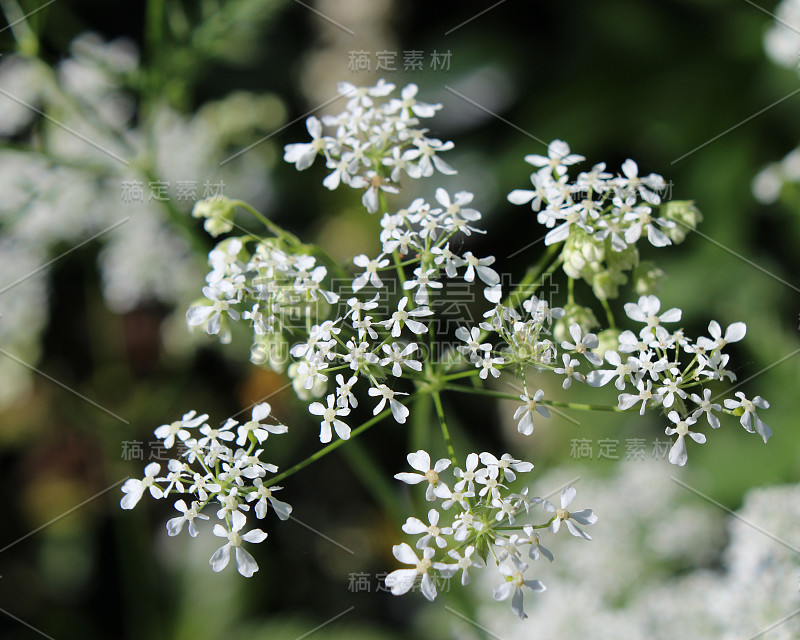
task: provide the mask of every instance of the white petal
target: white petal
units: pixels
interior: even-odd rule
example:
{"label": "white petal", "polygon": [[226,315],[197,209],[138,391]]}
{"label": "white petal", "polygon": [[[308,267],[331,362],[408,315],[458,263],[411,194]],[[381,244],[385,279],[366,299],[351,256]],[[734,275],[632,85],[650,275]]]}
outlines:
{"label": "white petal", "polygon": [[230,545],[226,544],[215,552],[211,557],[209,562],[215,572],[221,571],[228,565],[230,558]]}

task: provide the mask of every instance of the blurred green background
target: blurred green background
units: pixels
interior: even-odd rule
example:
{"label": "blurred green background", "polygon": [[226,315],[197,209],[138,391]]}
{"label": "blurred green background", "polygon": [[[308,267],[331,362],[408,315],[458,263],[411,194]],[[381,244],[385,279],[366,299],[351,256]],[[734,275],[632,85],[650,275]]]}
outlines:
{"label": "blurred green background", "polygon": [[[337,80],[373,85],[381,76],[398,84],[417,82],[422,100],[445,105],[430,126],[434,135],[457,143],[447,159],[461,174],[441,181],[448,190],[471,189],[489,233],[471,240],[476,255],[495,254],[503,271],[520,274],[541,253],[541,244],[518,251],[543,235],[530,210],[507,204],[505,193],[529,185],[524,155],[544,152],[538,140],[564,139],[590,163],[605,161],[612,172],[631,156],[643,173],[658,172],[672,184],[672,198],[695,200],[706,220],[681,246],[645,253],[670,275],[661,292],[665,307],[681,306],[688,335],[703,334],[710,319],[748,322],[748,338],[731,349],[740,379],[748,396],[762,394],[773,406],[763,417],[776,434],[766,446],[731,422],[690,453],[690,466],[679,475],[732,509],[750,487],[798,481],[800,441],[797,420],[800,204],[788,186],[783,200],[765,206],[754,199],[750,183],[765,164],[781,159],[800,142],[799,75],[770,61],[762,42],[777,3],[699,0],[538,3],[509,0],[494,6],[489,2],[434,3],[411,0],[321,0],[308,4],[275,0],[99,2],[57,0],[0,34],[0,61],[38,58],[50,68],[65,64],[73,39],[90,31],[106,42],[125,37],[141,54],[115,89],[131,105],[127,123],[136,160],[123,169],[84,158],[69,179],[106,189],[102,209],[113,220],[139,211],[121,198],[121,180],[228,180],[218,163],[254,142],[267,138],[237,160],[234,183],[273,220],[341,257],[374,250],[377,220],[364,215],[352,191],[324,191],[320,165],[302,174],[281,161],[283,144],[307,140],[302,116],[333,96]],[[55,638],[298,638],[352,606],[354,611],[313,637],[413,638],[443,610],[414,597],[394,598],[386,593],[355,593],[349,587],[352,574],[392,571],[399,531],[357,469],[367,454],[389,479],[405,465],[406,435],[397,424],[370,431],[356,453],[342,450],[284,483],[299,519],[356,552],[353,556],[293,522],[268,527],[270,540],[253,551],[262,570],[248,582],[230,570],[216,576],[206,564],[214,543],[167,538],[164,526],[172,505],[144,500],[133,513],[119,510],[119,482],[141,474],[142,460],[123,460],[124,442],[141,441],[146,461],[153,429],[193,408],[222,420],[266,396],[280,419],[310,433],[315,428],[282,376],[248,365],[246,339],[225,348],[189,336],[182,323],[185,305],[201,292],[206,253],[213,245],[185,204],[173,201],[155,204],[186,255],[177,266],[168,252],[150,266],[180,274],[182,290],[110,305],[103,270],[107,236],[86,243],[78,204],[76,231],[39,244],[29,271],[69,251],[35,277],[44,291],[40,325],[31,330],[24,354],[2,341],[6,385],[25,375],[29,385],[8,397],[0,416],[0,483],[4,504],[0,536],[0,634],[9,640],[37,637],[23,620]],[[569,453],[575,438],[647,438],[648,445],[664,432],[661,419],[577,414],[581,427],[557,417],[540,424],[532,441],[515,437],[511,406],[461,398],[452,403],[455,443],[525,455],[541,469],[559,465],[609,474],[626,463],[623,443],[616,459],[575,460]],[[54,170],[73,161],[52,152],[53,122],[35,113],[31,122],[4,132],[0,183],[31,183],[25,203],[4,203],[1,235],[34,209],[45,184],[65,180]],[[213,139],[208,174],[181,174],[181,150]],[[273,460],[284,468],[315,449],[314,437],[279,440]],[[49,85],[33,106],[55,118],[71,111]],[[0,0],[9,23],[45,4]],[[9,275],[26,246],[19,235],[1,254]],[[376,70],[379,52],[394,52],[397,71]],[[20,177],[22,159],[43,158],[42,170]],[[409,51],[422,52],[422,70],[402,70]],[[0,124],[20,102],[0,94]],[[594,402],[615,402],[612,392],[580,391]],[[469,612],[470,600],[453,592],[444,601]],[[430,69],[432,53],[448,54],[449,68]],[[358,73],[350,68],[356,52],[371,65]],[[10,290],[0,296],[0,312],[19,298]],[[15,97],[19,90],[0,74],[0,88]],[[541,382],[547,392],[561,392],[555,379]],[[0,288],[17,280],[0,272]],[[59,224],[56,218],[40,222],[44,230]],[[64,385],[108,410],[98,409]]]}

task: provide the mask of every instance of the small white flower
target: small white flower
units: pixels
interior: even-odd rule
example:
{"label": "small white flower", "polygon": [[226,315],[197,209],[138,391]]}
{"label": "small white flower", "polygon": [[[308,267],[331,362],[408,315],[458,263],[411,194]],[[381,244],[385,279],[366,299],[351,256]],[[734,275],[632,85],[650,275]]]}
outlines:
{"label": "small white flower", "polygon": [[256,490],[248,493],[246,498],[248,502],[258,499],[255,508],[256,517],[262,519],[266,516],[268,509],[268,504],[272,506],[277,516],[282,520],[287,520],[293,510],[291,505],[274,497],[273,492],[281,490],[283,487],[275,486],[265,487],[261,478],[257,478],[252,482]]}
{"label": "small white flower", "polygon": [[264,442],[270,434],[282,434],[288,432],[288,428],[284,425],[278,425],[264,424],[263,421],[271,414],[271,404],[264,402],[253,407],[251,416],[251,420],[241,425],[237,429],[238,438],[236,442],[238,446],[243,446],[247,441],[249,434],[253,434],[259,444]]}
{"label": "small white flower", "polygon": [[125,481],[121,489],[126,495],[121,499],[120,504],[121,508],[126,510],[133,509],[140,500],[145,490],[149,490],[152,496],[156,499],[163,497],[163,492],[159,487],[154,484],[160,471],[160,464],[153,462],[144,467],[145,477],[141,480],[132,478]]}
{"label": "small white flower", "polygon": [[401,349],[401,345],[397,343],[392,343],[391,345],[383,344],[382,349],[388,356],[380,360],[380,366],[385,367],[392,364],[392,375],[399,378],[402,374],[401,364],[413,370],[418,372],[422,370],[422,363],[409,357],[419,349],[417,343],[411,343]]}
{"label": "small white flower", "polygon": [[329,394],[326,399],[328,407],[319,402],[314,402],[309,407],[309,412],[314,415],[322,416],[320,436],[320,442],[325,443],[331,442],[332,437],[332,427],[340,438],[344,440],[349,439],[351,430],[349,426],[337,418],[349,415],[350,409],[345,407],[337,406],[335,394]]}
{"label": "small white flower", "polygon": [[373,411],[373,415],[378,415],[384,408],[388,400],[390,407],[394,420],[400,424],[404,424],[409,414],[409,409],[404,405],[395,399],[395,395],[409,395],[406,393],[394,391],[384,384],[382,384],[377,387],[371,387],[367,393],[371,396],[381,396],[381,399]]}
{"label": "small white flower", "polygon": [[549,410],[547,407],[539,404],[544,396],[544,391],[539,388],[532,397],[523,394],[520,397],[524,404],[516,409],[513,419],[518,420],[518,431],[522,434],[527,436],[532,434],[534,430],[534,411],[548,418],[550,417]]}
{"label": "small white flower", "polygon": [[451,549],[447,554],[456,561],[452,564],[438,563],[435,566],[444,578],[451,578],[454,574],[460,570],[462,571],[461,580],[462,587],[470,583],[470,577],[468,573],[468,568],[479,568],[484,566],[479,557],[473,558],[476,548],[472,545],[468,545],[464,550],[464,554],[462,557],[456,549]]}
{"label": "small white flower", "polygon": [[492,357],[490,351],[485,351],[482,356],[477,356],[475,362],[476,367],[481,368],[479,375],[480,378],[485,380],[490,373],[495,378],[499,377],[500,372],[495,365],[501,365],[505,363],[504,358],[500,357]]}
{"label": "small white flower", "polygon": [[165,448],[172,448],[176,437],[184,442],[192,436],[187,429],[197,427],[205,422],[209,415],[205,414],[196,417],[196,411],[192,410],[182,416],[181,420],[160,426],[154,431],[154,435],[163,441]]}
{"label": "small white flower", "polygon": [[712,339],[701,337],[697,340],[699,346],[709,352],[715,349],[723,349],[728,343],[737,342],[743,339],[746,333],[746,325],[742,322],[737,322],[728,326],[723,337],[720,325],[715,321],[711,321],[708,327],[709,333]]}
{"label": "small white flower", "polygon": [[189,508],[183,500],[179,500],[174,503],[175,508],[183,515],[169,520],[166,525],[169,536],[176,536],[182,531],[184,524],[188,524],[188,529],[190,536],[195,537],[198,535],[198,529],[193,521],[198,518],[204,520],[209,520],[208,516],[198,512],[199,503],[193,501]]}
{"label": "small white flower", "polygon": [[390,588],[393,595],[402,595],[411,590],[418,576],[422,575],[421,590],[426,599],[433,601],[437,594],[436,587],[428,572],[432,567],[432,558],[434,554],[434,549],[430,547],[424,548],[422,559],[418,558],[412,548],[406,543],[393,546],[393,554],[397,560],[404,564],[415,565],[415,569],[400,569],[392,572],[385,577],[385,585]]}
{"label": "small white flower", "polygon": [[651,401],[657,403],[661,403],[661,396],[657,393],[652,393],[652,382],[649,380],[645,381],[639,380],[636,385],[639,392],[638,394],[631,394],[623,393],[618,396],[618,405],[620,410],[626,410],[641,402],[640,415],[644,415],[647,405]]}
{"label": "small white flower", "polygon": [[547,511],[556,515],[549,528],[554,534],[559,531],[561,522],[565,523],[569,531],[573,536],[582,538],[588,540],[592,539],[589,535],[573,523],[573,520],[583,525],[591,525],[597,522],[598,519],[591,509],[585,509],[578,511],[571,512],[566,509],[575,498],[576,494],[574,487],[568,486],[562,489],[560,500],[560,508],[556,508],[553,504],[548,501],[543,501],[543,508]]}
{"label": "small white flower", "polygon": [[440,480],[439,474],[449,467],[451,463],[450,459],[443,458],[439,460],[432,466],[430,455],[423,449],[416,452],[407,454],[407,459],[410,466],[421,473],[402,472],[394,475],[395,478],[408,484],[414,485],[424,481],[428,482],[425,498],[429,501],[433,501],[434,497],[446,498],[450,496],[449,489],[445,483]]}
{"label": "small white flower", "polygon": [[235,558],[238,572],[245,577],[251,577],[258,569],[258,565],[253,557],[241,547],[242,542],[259,543],[266,539],[268,534],[259,529],[254,529],[244,534],[239,533],[246,523],[246,517],[241,512],[232,512],[232,526],[230,531],[226,530],[221,524],[216,524],[213,529],[213,534],[219,537],[227,538],[228,542],[213,554],[209,562],[215,572],[221,571],[229,564],[231,549],[235,549]]}
{"label": "small white flower", "polygon": [[464,280],[468,282],[473,282],[476,274],[483,282],[491,287],[497,285],[500,281],[500,277],[495,270],[488,267],[495,262],[494,255],[479,259],[468,250],[463,257],[467,266],[467,269],[464,274]]}
{"label": "small white flower", "polygon": [[411,331],[418,335],[422,334],[427,332],[427,327],[419,321],[412,319],[418,317],[423,317],[432,315],[432,311],[426,307],[419,307],[410,311],[404,311],[408,303],[408,298],[402,296],[398,303],[397,311],[393,312],[391,319],[380,322],[386,329],[390,329],[392,337],[400,337],[403,326],[407,326]]}
{"label": "small white flower", "polygon": [[681,466],[685,465],[688,458],[685,441],[687,435],[700,445],[706,442],[706,435],[690,431],[688,427],[696,423],[696,419],[692,417],[682,419],[676,410],[668,413],[668,419],[674,423],[677,427],[666,427],[665,431],[666,435],[673,435],[677,434],[677,439],[671,448],[668,456],[670,463]]}
{"label": "small white flower", "polygon": [[429,305],[429,295],[428,288],[439,289],[443,288],[443,283],[439,282],[434,279],[437,273],[437,269],[428,269],[424,271],[419,267],[414,270],[415,278],[407,280],[403,285],[404,290],[417,289],[414,300],[417,305]]}
{"label": "small white flower", "polygon": [[494,587],[493,594],[494,600],[503,601],[511,597],[511,609],[521,619],[526,619],[528,615],[524,612],[522,587],[526,587],[538,594],[546,590],[545,584],[538,580],[526,580],[523,575],[529,566],[515,556],[511,556],[510,561],[499,565],[499,572],[506,578],[503,583]]}
{"label": "small white flower", "polygon": [[524,161],[534,166],[540,167],[540,172],[552,172],[558,175],[562,175],[567,172],[566,167],[575,164],[584,160],[583,156],[571,153],[569,145],[565,142],[560,140],[554,140],[548,145],[547,156],[533,154],[525,156]]}
{"label": "small white flower", "polygon": [[556,374],[565,376],[562,386],[563,389],[569,389],[571,386],[573,378],[574,379],[584,383],[586,380],[586,376],[574,369],[581,364],[578,360],[573,358],[568,354],[563,354],[562,357],[563,367],[558,367],[553,370]]}
{"label": "small white flower", "polygon": [[760,396],[756,396],[752,401],[747,399],[743,392],[736,392],[735,394],[740,400],[728,399],[724,400],[724,406],[731,411],[742,410],[740,421],[741,425],[750,433],[757,432],[766,444],[772,434],[772,430],[760,419],[756,413],[756,408],[765,409],[769,408],[769,403]]}
{"label": "small white flower", "polygon": [[561,345],[563,349],[576,352],[584,356],[588,362],[595,366],[602,366],[602,359],[598,354],[591,351],[590,350],[598,347],[599,342],[596,335],[592,333],[587,333],[583,335],[580,325],[574,323],[569,326],[569,333],[573,340],[573,344],[567,341],[562,341]]}
{"label": "small white flower", "polygon": [[513,458],[510,453],[504,453],[499,459],[489,452],[484,452],[480,454],[480,461],[488,467],[496,467],[503,472],[506,480],[513,482],[516,478],[515,472],[525,473],[530,471],[535,467],[532,463]]}
{"label": "small white flower", "polygon": [[440,514],[434,509],[430,509],[428,515],[429,525],[427,525],[417,518],[413,517],[408,518],[402,528],[405,533],[412,535],[424,534],[420,538],[416,544],[417,549],[423,549],[430,546],[431,541],[435,542],[439,548],[444,548],[448,545],[443,535],[452,535],[453,531],[451,527],[439,527]]}
{"label": "small white flower", "polygon": [[285,146],[284,161],[295,164],[296,169],[301,171],[310,167],[319,153],[325,149],[327,139],[322,137],[322,124],[316,117],[312,116],[306,120],[306,126],[309,133],[312,137],[311,143],[299,143],[289,144]]}
{"label": "small white flower", "polygon": [[699,406],[691,416],[696,420],[702,413],[706,413],[707,418],[709,425],[713,428],[719,428],[720,424],[720,419],[712,412],[722,410],[719,404],[711,402],[711,389],[703,389],[703,398],[695,394],[691,394],[690,399]]}
{"label": "small white flower", "polygon": [[643,328],[640,335],[644,338],[652,333],[653,328],[657,326],[662,322],[676,322],[680,321],[682,314],[681,310],[677,308],[672,308],[658,316],[661,305],[661,301],[654,295],[640,297],[637,303],[626,303],[624,306],[625,311],[629,318],[638,322],[646,323],[647,327]]}

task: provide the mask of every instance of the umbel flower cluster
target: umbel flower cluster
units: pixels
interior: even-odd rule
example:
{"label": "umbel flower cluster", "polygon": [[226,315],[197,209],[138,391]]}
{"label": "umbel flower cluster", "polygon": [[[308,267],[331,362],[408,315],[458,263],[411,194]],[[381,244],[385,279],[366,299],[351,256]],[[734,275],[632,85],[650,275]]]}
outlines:
{"label": "umbel flower cluster", "polygon": [[[250,422],[212,429],[193,413],[155,431],[168,448],[178,441],[187,449],[162,478],[158,467],[148,466],[145,479],[126,482],[122,507],[131,508],[147,488],[155,498],[178,492],[192,497],[175,505],[182,515],[167,525],[170,535],[199,517],[208,503],[220,504],[215,532],[229,541],[210,561],[219,571],[235,547],[240,572],[250,576],[257,566],[240,544],[265,538],[260,528],[243,535],[249,504],[256,501],[256,517],[263,518],[269,501],[279,518],[289,517],[290,507],[272,497],[275,485],[387,418],[403,426],[413,411],[431,411],[424,419],[441,430],[443,458],[434,462],[430,451],[419,450],[407,456],[413,471],[394,476],[405,483],[425,486],[425,499],[436,506],[408,518],[402,530],[418,541],[394,546],[394,556],[409,567],[388,574],[387,584],[396,596],[410,591],[417,581],[426,599],[436,597],[436,579],[459,575],[466,585],[470,570],[494,566],[499,574],[493,598],[511,601],[513,612],[524,618],[523,591],[541,592],[545,587],[529,571],[533,560],[553,557],[538,537],[558,533],[562,526],[575,537],[590,539],[581,527],[597,521],[591,510],[568,511],[576,492],[566,486],[556,505],[511,486],[534,466],[509,454],[468,452],[461,466],[447,424],[444,395],[471,393],[517,401],[514,417],[521,433],[529,437],[553,407],[662,413],[666,433],[674,438],[669,461],[682,466],[687,460],[687,438],[704,444],[706,427],[719,428],[725,413],[735,415],[745,429],[767,440],[771,433],[756,412],[769,407],[765,400],[725,391],[735,378],[726,346],[745,337],[745,323],[737,322],[724,329],[712,320],[707,335],[692,339],[682,332],[680,308],[664,309],[655,294],[662,272],[652,263],[640,261],[639,250],[682,242],[702,217],[691,202],[661,202],[664,179],[654,174],[642,176],[631,159],[614,175],[601,163],[570,179],[570,168],[584,160],[560,140],[550,144],[545,155],[530,155],[532,190],[515,190],[507,197],[513,204],[529,204],[546,230],[544,254],[514,286],[503,285],[494,256],[477,256],[468,249],[471,234],[483,233],[472,193],[435,187],[431,196],[402,201],[403,182],[456,172],[440,156],[454,145],[431,137],[421,123],[442,107],[416,101],[417,87],[409,84],[396,98],[394,85],[383,81],[372,87],[339,86],[347,105],[339,115],[306,120],[311,142],[287,144],[284,159],[303,171],[320,162],[327,172],[322,184],[332,190],[343,186],[360,191],[362,204],[374,217],[381,248],[379,255],[355,254],[351,264],[340,265],[318,246],[306,244],[246,203],[220,198],[198,202],[193,212],[214,237],[233,231],[235,210],[242,209],[263,224],[268,234],[225,237],[210,253],[204,297],[187,310],[187,324],[229,343],[232,323],[242,323],[252,336],[251,362],[288,374],[297,397],[306,402],[310,419],[319,423],[320,450],[276,476],[276,466],[259,461],[267,435],[292,431],[281,425],[267,425],[268,405],[257,405]],[[546,398],[539,377],[555,374],[566,391],[577,383],[598,387],[613,383],[619,392],[616,406],[576,405]],[[481,288],[485,306],[477,320],[463,316],[454,330],[443,319],[452,288]],[[544,283],[560,269],[568,280],[567,297],[559,307],[545,296]],[[620,296],[629,284],[635,300],[621,305],[631,328],[619,329],[609,301]],[[489,386],[503,374],[518,380],[522,394],[510,395]],[[606,326],[601,326],[590,307],[576,301],[579,292],[588,293],[605,312]]]}

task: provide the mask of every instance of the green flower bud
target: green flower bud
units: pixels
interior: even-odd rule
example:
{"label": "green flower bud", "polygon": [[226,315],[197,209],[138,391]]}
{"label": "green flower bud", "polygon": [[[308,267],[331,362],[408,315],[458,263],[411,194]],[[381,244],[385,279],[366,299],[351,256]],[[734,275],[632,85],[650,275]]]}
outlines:
{"label": "green flower bud", "polygon": [[597,298],[603,300],[613,299],[619,296],[619,287],[627,282],[627,276],[621,271],[608,269],[597,273],[592,277],[590,283]]}
{"label": "green flower bud", "polygon": [[234,208],[230,200],[224,196],[216,196],[196,202],[192,211],[192,216],[196,218],[205,218],[204,228],[211,235],[216,237],[223,233],[227,233],[233,229],[233,224]]}
{"label": "green flower bud", "polygon": [[598,342],[599,342],[598,347],[593,350],[593,351],[603,358],[607,351],[616,351],[619,346],[618,338],[621,332],[619,329],[613,329],[609,328],[602,331],[597,334]]}
{"label": "green flower bud", "polygon": [[[635,245],[630,245],[622,251],[616,251],[609,249],[606,253],[606,263],[608,269],[622,272],[630,270],[636,267],[639,262],[639,252]],[[606,240],[610,245],[610,241]]]}
{"label": "green flower bud", "polygon": [[661,281],[666,277],[666,273],[650,261],[644,261],[639,264],[634,271],[633,276],[633,282],[635,290],[638,295],[652,295],[657,294],[660,288]]}
{"label": "green flower bud", "polygon": [[703,218],[702,214],[692,201],[672,201],[667,203],[662,209],[662,218],[676,222],[675,227],[670,229],[664,228],[662,229],[671,240],[677,244],[683,242],[689,230],[694,230]]}
{"label": "green flower bud", "polygon": [[599,326],[597,319],[591,309],[574,303],[565,305],[564,310],[564,316],[555,324],[554,333],[555,340],[559,343],[565,340],[570,340],[569,327],[573,324],[578,324],[584,333],[588,332],[594,327]]}

